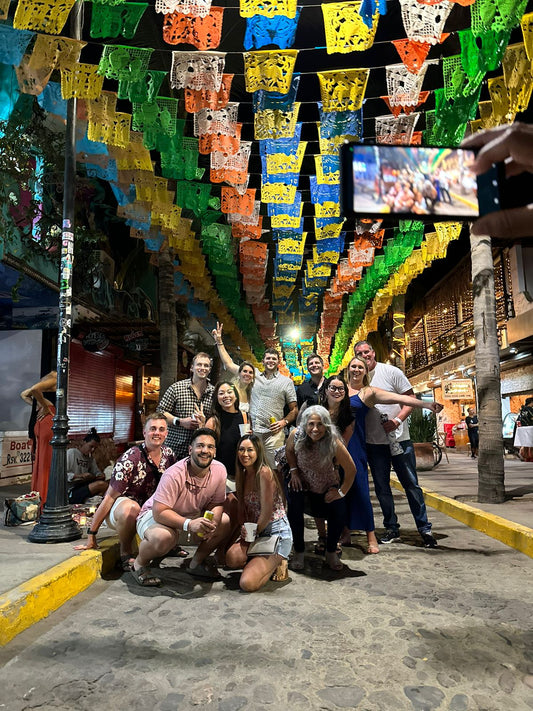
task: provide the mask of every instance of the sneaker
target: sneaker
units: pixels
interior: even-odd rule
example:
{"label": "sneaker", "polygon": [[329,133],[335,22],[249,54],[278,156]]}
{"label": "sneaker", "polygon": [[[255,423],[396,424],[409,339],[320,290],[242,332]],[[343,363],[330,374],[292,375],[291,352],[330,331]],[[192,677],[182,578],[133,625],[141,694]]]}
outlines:
{"label": "sneaker", "polygon": [[378,543],[384,544],[392,542],[400,541],[400,535],[398,531],[388,530],[380,538]]}
{"label": "sneaker", "polygon": [[424,543],[424,547],[429,548],[436,548],[438,545],[437,541],[431,533],[422,533],[420,534],[422,538]]}

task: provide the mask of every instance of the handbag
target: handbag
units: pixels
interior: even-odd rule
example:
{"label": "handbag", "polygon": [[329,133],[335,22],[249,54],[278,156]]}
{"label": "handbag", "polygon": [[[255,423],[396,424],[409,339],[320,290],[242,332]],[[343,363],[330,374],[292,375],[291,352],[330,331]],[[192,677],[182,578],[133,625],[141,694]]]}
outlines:
{"label": "handbag", "polygon": [[39,492],[33,491],[27,494],[11,499],[5,499],[5,518],[4,522],[5,526],[11,526],[26,525],[35,522],[39,515],[41,501]]}
{"label": "handbag", "polygon": [[277,534],[269,536],[259,536],[249,547],[247,552],[248,556],[261,555],[273,555],[276,551],[276,550],[280,536]]}

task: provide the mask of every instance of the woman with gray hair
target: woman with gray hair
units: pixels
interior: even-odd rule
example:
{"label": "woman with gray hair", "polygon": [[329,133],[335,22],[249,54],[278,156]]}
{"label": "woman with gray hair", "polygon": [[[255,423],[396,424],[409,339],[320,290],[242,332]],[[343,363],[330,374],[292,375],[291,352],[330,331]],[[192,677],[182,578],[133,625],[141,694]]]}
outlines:
{"label": "woman with gray hair", "polygon": [[[304,411],[298,427],[291,432],[287,441],[285,453],[290,472],[290,479],[288,485],[288,516],[293,535],[294,545],[294,553],[291,563],[292,570],[302,570],[304,566],[304,513],[327,520],[327,535],[325,561],[331,569],[337,571],[342,569],[342,563],[336,551],[339,538],[344,526],[346,514],[344,498],[352,485],[356,474],[355,465],[336,429],[327,410],[322,406],[314,405]],[[344,469],[344,479],[341,487],[339,467]]]}

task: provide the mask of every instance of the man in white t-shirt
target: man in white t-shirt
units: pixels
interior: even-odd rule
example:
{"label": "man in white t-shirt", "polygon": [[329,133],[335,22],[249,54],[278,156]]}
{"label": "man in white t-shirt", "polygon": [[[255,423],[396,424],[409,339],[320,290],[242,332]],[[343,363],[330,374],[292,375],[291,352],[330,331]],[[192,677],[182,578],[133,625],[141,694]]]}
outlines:
{"label": "man in white t-shirt", "polygon": [[[418,483],[414,450],[406,420],[413,408],[397,405],[375,405],[366,415],[366,449],[375,489],[384,518],[385,533],[380,540],[381,544],[400,540],[400,527],[394,506],[394,501],[390,485],[390,470],[392,465],[405,491],[410,509],[425,546],[429,548],[437,547],[437,543],[431,532],[432,524],[428,521],[426,507],[422,490]],[[355,355],[365,360],[368,367],[371,385],[397,394],[414,395],[410,382],[402,371],[394,366],[376,362],[375,352],[366,341],[359,341],[354,348]],[[403,453],[396,455],[391,454],[389,433],[394,433]]]}

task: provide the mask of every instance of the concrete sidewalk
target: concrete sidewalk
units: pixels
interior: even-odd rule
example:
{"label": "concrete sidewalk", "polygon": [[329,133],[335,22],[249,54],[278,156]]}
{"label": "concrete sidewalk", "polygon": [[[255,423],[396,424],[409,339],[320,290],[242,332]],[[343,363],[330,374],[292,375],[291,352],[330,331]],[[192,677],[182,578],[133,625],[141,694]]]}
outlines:
{"label": "concrete sidewalk", "polygon": [[[32,526],[4,527],[2,510],[0,532],[0,557],[2,573],[0,580],[0,646],[4,645],[25,629],[46,616],[90,585],[102,574],[112,569],[118,557],[118,545],[116,539],[103,527],[99,534],[100,550],[77,552],[73,547],[81,542],[48,545],[30,543],[27,538]],[[501,505],[477,504],[477,460],[473,460],[463,453],[448,450],[449,463],[445,458],[433,471],[419,473],[420,483],[425,492],[427,504],[460,521],[532,557],[533,552],[533,464],[511,459],[505,460],[507,501]],[[29,492],[29,484],[0,488],[0,508],[3,509],[4,499]],[[381,518],[377,501],[373,501],[377,527],[380,531]],[[412,528],[412,519],[401,521],[405,529]],[[403,491],[397,482],[395,487]]]}

